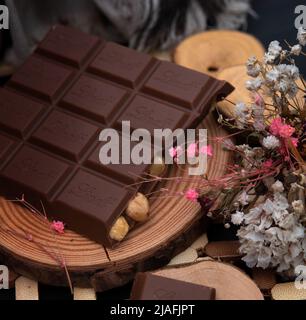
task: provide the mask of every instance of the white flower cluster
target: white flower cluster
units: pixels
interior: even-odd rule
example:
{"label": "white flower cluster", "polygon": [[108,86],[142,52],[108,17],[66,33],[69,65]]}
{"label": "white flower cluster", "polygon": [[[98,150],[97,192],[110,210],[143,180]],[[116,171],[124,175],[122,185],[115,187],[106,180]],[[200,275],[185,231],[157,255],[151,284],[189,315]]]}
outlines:
{"label": "white flower cluster", "polygon": [[247,123],[250,118],[250,111],[247,105],[246,104],[241,102],[242,103],[237,103],[234,108],[234,114],[236,122],[236,124],[239,129],[243,129],[244,127]]}
{"label": "white flower cluster", "polygon": [[306,44],[306,30],[302,27],[301,26],[298,30],[297,39],[299,42],[299,43],[301,46],[305,46]]}
{"label": "white flower cluster", "polygon": [[258,77],[261,71],[260,65],[259,64],[255,56],[248,58],[246,65],[247,69],[247,74],[252,77]]}
{"label": "white flower cluster", "polygon": [[296,96],[298,89],[296,82],[300,75],[299,69],[295,65],[287,64],[281,64],[273,66],[263,77],[258,77],[254,79],[251,79],[246,82],[246,88],[251,91],[258,91],[264,85],[272,92],[279,92],[292,98]]}
{"label": "white flower cluster", "polygon": [[[291,47],[289,51],[283,49],[278,41],[272,41],[270,44],[262,62],[259,61],[254,57],[249,58],[246,64],[247,70],[247,74],[253,78],[246,82],[246,88],[253,92],[258,92],[261,88],[270,95],[275,102],[279,98],[278,93],[280,93],[282,97],[287,96],[291,99],[295,97],[298,91],[298,88],[296,82],[300,75],[299,69],[295,65],[292,56],[297,56],[301,54],[302,50],[302,46],[306,46],[306,30],[302,28],[299,28],[297,38],[300,43]],[[285,64],[284,61],[289,61],[289,64]]]}
{"label": "white flower cluster", "polygon": [[279,58],[282,51],[282,47],[280,45],[279,41],[272,41],[269,46],[268,50],[269,51],[265,53],[265,55],[264,59],[265,63],[270,64],[276,63],[275,62],[277,58]]}
{"label": "white flower cluster", "polygon": [[263,140],[263,141],[262,145],[266,148],[272,150],[278,148],[280,146],[280,142],[279,139],[278,139],[274,136],[272,135],[270,135],[266,137]]}
{"label": "white flower cluster", "polygon": [[[298,200],[290,206],[287,199],[283,194],[284,188],[282,182],[278,181],[272,185],[273,196],[267,198],[265,202],[253,208],[245,215],[241,210],[232,215],[232,224],[241,225],[238,234],[241,244],[240,251],[245,255],[243,259],[250,268],[257,267],[263,268],[276,267],[278,272],[289,271],[293,269],[298,265],[306,263],[306,241],[304,228],[300,221],[301,204]],[[303,214],[306,208],[303,208]]]}

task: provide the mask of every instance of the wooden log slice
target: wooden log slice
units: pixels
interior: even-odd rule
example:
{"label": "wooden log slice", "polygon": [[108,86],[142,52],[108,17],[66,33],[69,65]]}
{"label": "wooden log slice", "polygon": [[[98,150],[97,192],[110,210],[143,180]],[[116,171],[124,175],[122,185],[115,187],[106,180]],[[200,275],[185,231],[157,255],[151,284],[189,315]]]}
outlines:
{"label": "wooden log slice", "polygon": [[236,31],[219,30],[215,31],[208,31],[197,34],[188,38],[179,45],[175,50],[173,56],[174,62],[185,67],[209,74],[213,76],[217,76],[219,72],[231,66],[244,64],[250,56],[256,56],[261,59],[264,54],[264,49],[261,43],[254,37],[245,33]]}
{"label": "wooden log slice", "polygon": [[166,268],[153,272],[155,274],[170,278],[189,282],[214,288],[216,289],[216,300],[263,300],[263,296],[261,292],[254,282],[241,270],[229,264],[222,263],[215,261],[204,261],[192,264]]}
{"label": "wooden log slice", "polygon": [[[246,89],[245,84],[247,80],[252,79],[247,74],[246,66],[244,64],[237,66],[229,67],[218,74],[218,79],[227,81],[231,83],[236,89],[227,97],[227,101],[223,101],[218,103],[218,107],[219,111],[227,117],[230,118],[234,117],[234,104],[241,102],[247,103],[251,103],[253,101],[252,96],[250,91]],[[303,92],[299,89],[297,96],[297,100],[301,108],[304,104],[304,96]],[[272,99],[266,96],[264,92],[260,91],[264,99],[267,104],[272,104]],[[270,105],[265,112],[265,116],[268,117],[272,114]],[[297,81],[298,86],[302,88],[303,84],[301,80]],[[295,101],[289,101],[294,105],[295,105]]]}
{"label": "wooden log slice", "polygon": [[[98,292],[122,285],[132,280],[137,271],[153,270],[165,265],[177,254],[183,251],[201,235],[204,230],[199,205],[188,201],[181,197],[159,197],[152,200],[151,217],[146,223],[131,232],[126,240],[115,249],[107,250],[102,246],[68,230],[64,235],[53,236],[48,225],[42,219],[38,218],[22,207],[0,198],[0,227],[12,230],[19,233],[31,235],[33,239],[29,241],[11,232],[0,231],[0,257],[8,266],[12,266],[14,270],[20,274],[46,284],[68,286],[68,281],[64,270],[53,256],[64,257],[73,285],[80,287],[88,287],[93,286]],[[214,157],[209,160],[208,176],[212,179],[225,174],[226,166],[231,161],[231,154],[223,150],[219,143],[211,142],[214,149]],[[227,133],[217,125],[213,116],[209,115],[201,127],[207,128],[210,137],[223,136]],[[179,184],[175,181],[170,182],[165,185],[175,192],[188,187],[196,186],[195,180]],[[181,169],[173,168],[170,175],[176,176],[183,173]]]}

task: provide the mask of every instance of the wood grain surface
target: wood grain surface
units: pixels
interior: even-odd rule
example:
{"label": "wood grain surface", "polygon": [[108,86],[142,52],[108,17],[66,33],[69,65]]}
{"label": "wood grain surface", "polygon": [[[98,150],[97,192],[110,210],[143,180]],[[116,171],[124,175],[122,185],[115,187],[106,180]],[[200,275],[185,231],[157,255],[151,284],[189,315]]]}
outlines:
{"label": "wood grain surface", "polygon": [[[165,265],[177,254],[183,251],[203,233],[205,226],[198,204],[189,202],[182,197],[165,197],[161,196],[151,200],[151,215],[150,220],[130,233],[127,239],[115,249],[107,249],[69,230],[63,235],[53,236],[48,225],[43,221],[24,208],[2,198],[0,200],[0,221],[2,228],[14,232],[0,231],[0,256],[5,263],[18,273],[46,284],[69,286],[66,273],[54,256],[61,258],[65,261],[73,286],[86,287],[94,287],[96,291],[103,291],[120,286],[132,280],[136,272],[155,269]],[[208,177],[215,178],[224,174],[228,163],[231,159],[231,154],[223,150],[221,145],[215,142],[211,142],[214,150],[214,156],[209,160]],[[200,127],[207,128],[209,137],[223,136],[227,133],[218,126],[212,114],[210,114]],[[176,180],[168,182],[166,187],[176,192],[196,185],[197,177],[187,182],[178,184]],[[175,176],[188,174],[174,167],[169,175]],[[20,237],[20,235],[31,235],[33,241],[29,241],[24,237]]]}

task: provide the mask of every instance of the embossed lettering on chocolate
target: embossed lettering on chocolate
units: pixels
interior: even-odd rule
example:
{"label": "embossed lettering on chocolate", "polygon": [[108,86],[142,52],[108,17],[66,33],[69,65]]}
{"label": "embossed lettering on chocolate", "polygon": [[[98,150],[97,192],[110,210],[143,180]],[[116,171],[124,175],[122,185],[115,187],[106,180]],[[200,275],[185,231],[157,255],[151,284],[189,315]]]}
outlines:
{"label": "embossed lettering on chocolate", "polygon": [[98,160],[99,134],[103,128],[119,128],[119,123],[123,120],[130,120],[133,128],[159,129],[194,128],[205,116],[213,99],[229,94],[233,88],[227,83],[167,62],[161,62],[150,56],[75,30],[67,27],[57,26],[52,29],[36,50],[16,72],[6,86],[0,92],[0,188],[1,194],[10,198],[25,196],[33,205],[38,206],[43,201],[49,217],[64,221],[69,228],[106,246],[113,246],[114,242],[109,238],[109,233],[116,220],[125,210],[129,200],[139,191],[139,187],[127,188],[148,171],[148,166],[127,165],[125,171],[122,165],[103,166]]}

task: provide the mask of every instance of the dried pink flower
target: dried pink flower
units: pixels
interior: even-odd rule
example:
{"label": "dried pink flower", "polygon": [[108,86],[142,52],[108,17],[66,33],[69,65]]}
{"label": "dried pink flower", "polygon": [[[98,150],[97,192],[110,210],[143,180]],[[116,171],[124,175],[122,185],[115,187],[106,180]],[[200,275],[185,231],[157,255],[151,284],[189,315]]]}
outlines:
{"label": "dried pink flower", "polygon": [[200,153],[205,155],[212,156],[213,156],[213,149],[211,145],[207,145],[209,146],[205,146],[200,149]]}
{"label": "dried pink flower", "polygon": [[169,154],[172,158],[176,158],[180,156],[182,153],[183,152],[182,147],[178,146],[179,147],[173,147],[169,149]]}
{"label": "dried pink flower", "polygon": [[51,225],[52,230],[53,230],[58,233],[60,234],[64,234],[65,228],[65,226],[63,222],[59,221],[53,221]]}
{"label": "dried pink flower", "polygon": [[292,145],[293,144],[296,148],[298,145],[298,139],[296,138],[291,138]]}
{"label": "dried pink flower", "polygon": [[295,128],[294,128],[289,125],[285,124],[282,118],[278,117],[273,120],[271,125],[270,126],[270,131],[273,135],[278,136],[284,138],[290,138],[295,131]]}
{"label": "dried pink flower", "polygon": [[271,159],[268,160],[263,163],[264,170],[265,169],[271,169],[269,168],[273,167],[273,160]]}
{"label": "dried pink flower", "polygon": [[193,143],[189,145],[187,149],[188,158],[189,157],[195,157],[198,150],[198,147],[196,143]]}
{"label": "dried pink flower", "polygon": [[185,194],[185,198],[188,200],[193,201],[191,202],[196,202],[197,201],[199,197],[199,193],[194,189],[189,189]]}

